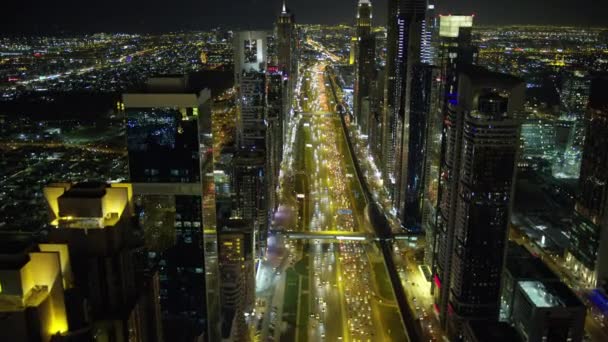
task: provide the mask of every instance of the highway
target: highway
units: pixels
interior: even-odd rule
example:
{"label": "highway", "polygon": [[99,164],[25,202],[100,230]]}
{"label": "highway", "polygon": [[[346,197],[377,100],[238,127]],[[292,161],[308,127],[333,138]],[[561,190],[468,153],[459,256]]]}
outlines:
{"label": "highway", "polygon": [[[298,85],[297,107],[300,113],[292,122],[280,178],[279,207],[268,242],[268,253],[260,263],[256,277],[256,289],[257,303],[252,333],[253,339],[265,341],[409,341],[394,294],[382,251],[378,244],[365,236],[375,236],[373,225],[369,221],[366,200],[349,151],[339,115],[332,111],[335,103],[327,88],[328,81],[324,72],[327,66],[326,62],[316,62],[306,69]],[[290,233],[325,234],[336,234],[336,239],[307,238],[302,234],[293,239],[288,238]],[[345,237],[339,240],[341,231]]]}

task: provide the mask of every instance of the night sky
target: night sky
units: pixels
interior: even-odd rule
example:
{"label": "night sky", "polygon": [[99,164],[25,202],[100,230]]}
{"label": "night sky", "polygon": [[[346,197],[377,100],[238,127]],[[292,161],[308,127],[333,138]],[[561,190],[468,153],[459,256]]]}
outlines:
{"label": "night sky", "polygon": [[[88,0],[5,0],[0,6],[3,14],[0,23],[0,33],[50,33],[58,31],[81,32],[114,32],[118,31],[133,32],[153,32],[189,29],[207,29],[219,25],[236,28],[269,28],[279,11],[281,0]],[[438,0],[437,4],[440,13],[476,13],[478,24],[560,24],[608,27],[608,1],[604,0]],[[357,0],[288,0],[288,5],[296,15],[297,23],[353,23]],[[385,24],[387,0],[372,0],[375,12],[375,23]]]}

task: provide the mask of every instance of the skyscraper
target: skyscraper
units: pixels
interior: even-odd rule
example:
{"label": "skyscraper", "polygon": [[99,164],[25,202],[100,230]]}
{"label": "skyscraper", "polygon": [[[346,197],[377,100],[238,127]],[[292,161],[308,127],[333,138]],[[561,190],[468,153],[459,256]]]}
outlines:
{"label": "skyscraper", "polygon": [[584,120],[588,102],[589,101],[590,83],[590,77],[584,69],[576,68],[564,71],[562,75],[562,83],[560,91],[560,111],[562,118],[573,120]]}
{"label": "skyscraper", "polygon": [[254,235],[260,238],[256,241],[264,241],[272,208],[274,204],[269,201],[273,198],[275,175],[273,171],[278,168],[272,166],[275,162],[272,152],[275,147],[273,139],[275,135],[268,129],[267,87],[268,41],[269,33],[265,31],[243,31],[236,34],[234,39],[235,67],[235,84],[237,88],[239,112],[237,122],[237,144],[238,150],[235,159],[234,188],[237,194],[237,207],[238,217],[246,219],[253,224]]}
{"label": "skyscraper", "polygon": [[439,210],[437,221],[437,251],[434,271],[435,301],[442,325],[447,327],[448,335],[453,337],[460,334],[463,321],[471,319],[498,320],[501,274],[503,268],[519,142],[519,129],[518,114],[523,108],[525,85],[523,81],[512,76],[490,72],[482,68],[470,66],[460,71],[455,96],[449,99],[445,138],[445,156],[442,162],[440,187]]}
{"label": "skyscraper", "polygon": [[265,88],[266,84],[265,77],[267,62],[268,40],[268,31],[243,31],[235,34],[234,45],[235,84],[238,91],[238,100],[239,112],[237,120],[237,144],[239,148],[250,150],[266,150],[266,137]]}
{"label": "skyscraper", "polygon": [[432,78],[430,109],[428,115],[426,131],[426,153],[424,161],[424,180],[422,222],[426,237],[425,263],[432,266],[433,254],[436,250],[436,219],[439,194],[439,187],[441,162],[444,157],[445,151],[442,147],[445,140],[445,129],[444,124],[448,115],[448,100],[455,98],[458,82],[459,71],[463,66],[472,64],[474,59],[474,49],[471,44],[471,30],[473,23],[473,16],[439,16],[439,23],[435,47],[437,67]]}
{"label": "skyscraper", "polygon": [[389,1],[389,20],[388,25],[385,106],[383,125],[383,161],[386,183],[398,216],[406,228],[419,228],[422,193],[422,161],[424,149],[424,131],[426,114],[430,98],[429,68],[421,63],[422,40],[425,34],[424,25],[427,7],[425,0]]}
{"label": "skyscraper", "polygon": [[246,318],[245,314],[249,315],[253,307],[255,287],[254,272],[253,236],[250,230],[250,224],[243,220],[229,220],[220,228],[219,239],[219,254],[220,258],[222,307],[224,324],[223,329],[223,335],[235,341],[245,341],[247,334]]}
{"label": "skyscraper", "polygon": [[[0,245],[0,284],[2,285],[0,293],[0,339],[4,341],[36,341],[47,342],[52,340],[59,340],[70,335],[69,330],[75,330],[75,326],[69,326],[69,309],[66,304],[66,291],[73,285],[70,278],[69,256],[60,250],[68,250],[66,245],[37,245],[3,241]],[[92,339],[90,333],[85,333],[74,337],[84,340]]]}
{"label": "skyscraper", "polygon": [[47,186],[44,190],[52,220],[48,238],[50,243],[64,245],[69,254],[69,260],[62,264],[63,277],[67,287],[73,287],[77,291],[71,291],[65,301],[71,305],[68,307],[70,330],[89,330],[95,340],[162,341],[158,298],[154,291],[158,279],[153,272],[145,272],[144,265],[138,262],[138,255],[143,242],[137,233],[140,229],[133,225],[134,217],[132,198],[132,188],[130,184],[83,183],[75,184],[59,183]]}
{"label": "skyscraper", "polygon": [[360,0],[358,4],[356,26],[355,58],[356,62],[355,73],[354,96],[354,115],[358,124],[362,134],[369,136],[372,117],[371,107],[372,83],[376,73],[375,66],[375,37],[371,30],[372,28],[372,6],[370,0]]}
{"label": "skyscraper", "polygon": [[593,287],[606,284],[608,277],[608,235],[607,231],[608,223],[608,201],[606,196],[608,177],[608,126],[608,100],[606,96],[608,89],[608,76],[598,76],[592,81],[587,114],[585,119],[586,133],[579,181],[580,195],[575,205],[576,215],[576,221],[570,234],[571,243],[566,258],[568,264],[574,271],[588,286]]}
{"label": "skyscraper", "polygon": [[297,34],[295,28],[295,16],[287,7],[284,1],[277,22],[277,28],[278,62],[279,70],[288,82],[288,87],[287,98],[291,98],[296,78],[297,80]]}
{"label": "skyscraper", "polygon": [[158,267],[160,275],[160,297],[165,335],[173,339],[191,339],[203,336],[210,341],[218,341],[220,334],[215,188],[213,174],[213,146],[211,126],[211,99],[209,90],[197,91],[190,88],[186,77],[166,77],[149,79],[146,92],[123,94],[123,100],[126,112],[130,180],[133,184],[135,211],[143,230],[150,267]]}

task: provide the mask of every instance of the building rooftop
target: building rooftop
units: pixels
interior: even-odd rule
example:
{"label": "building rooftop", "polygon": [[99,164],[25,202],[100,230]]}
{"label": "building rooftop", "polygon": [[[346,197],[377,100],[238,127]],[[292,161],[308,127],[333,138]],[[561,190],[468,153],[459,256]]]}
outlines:
{"label": "building rooftop", "polygon": [[536,280],[532,281],[520,281],[518,284],[524,293],[532,303],[534,305],[540,308],[563,307],[577,307],[583,305],[573,292],[564,284],[560,282],[546,282]]}
{"label": "building rooftop", "polygon": [[64,228],[103,228],[116,225],[120,220],[123,214],[129,207],[128,205],[131,201],[132,191],[130,184],[112,184],[89,182],[90,183],[67,184],[51,184],[44,189],[44,193],[53,218],[51,225]]}
{"label": "building rooftop", "polygon": [[530,279],[548,281],[560,281],[556,274],[548,268],[543,261],[531,255],[528,257],[508,257],[506,263],[506,269],[514,279]]}

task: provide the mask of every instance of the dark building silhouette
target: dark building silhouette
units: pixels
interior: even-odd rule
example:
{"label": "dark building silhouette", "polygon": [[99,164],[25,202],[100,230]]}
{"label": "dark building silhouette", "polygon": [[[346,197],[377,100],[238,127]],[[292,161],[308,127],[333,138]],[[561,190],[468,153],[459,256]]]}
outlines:
{"label": "dark building silhouette", "polygon": [[585,122],[585,137],[579,182],[580,194],[575,206],[576,214],[575,223],[570,234],[571,243],[566,258],[567,263],[590,287],[601,286],[605,285],[608,278],[608,236],[606,229],[608,222],[608,201],[606,197],[608,177],[608,117],[608,76],[603,75],[593,78],[591,85],[591,89]]}
{"label": "dark building silhouette", "polygon": [[209,90],[197,91],[191,88],[186,77],[160,77],[150,79],[145,92],[124,94],[123,99],[126,115],[126,127],[130,180],[133,184],[135,212],[143,231],[149,267],[159,269],[160,297],[164,331],[166,339],[190,340],[203,337],[210,341],[217,341],[220,333],[215,190],[213,175],[213,151],[211,127],[211,99]]}
{"label": "dark building silhouette", "polygon": [[501,275],[503,269],[516,165],[519,143],[519,123],[516,115],[523,109],[525,85],[520,79],[507,75],[490,72],[482,68],[470,66],[460,72],[456,96],[449,100],[446,128],[445,152],[440,183],[439,214],[437,220],[437,254],[434,269],[435,296],[441,323],[447,327],[448,335],[453,337],[461,335],[463,321],[472,319],[497,320],[499,311]]}

